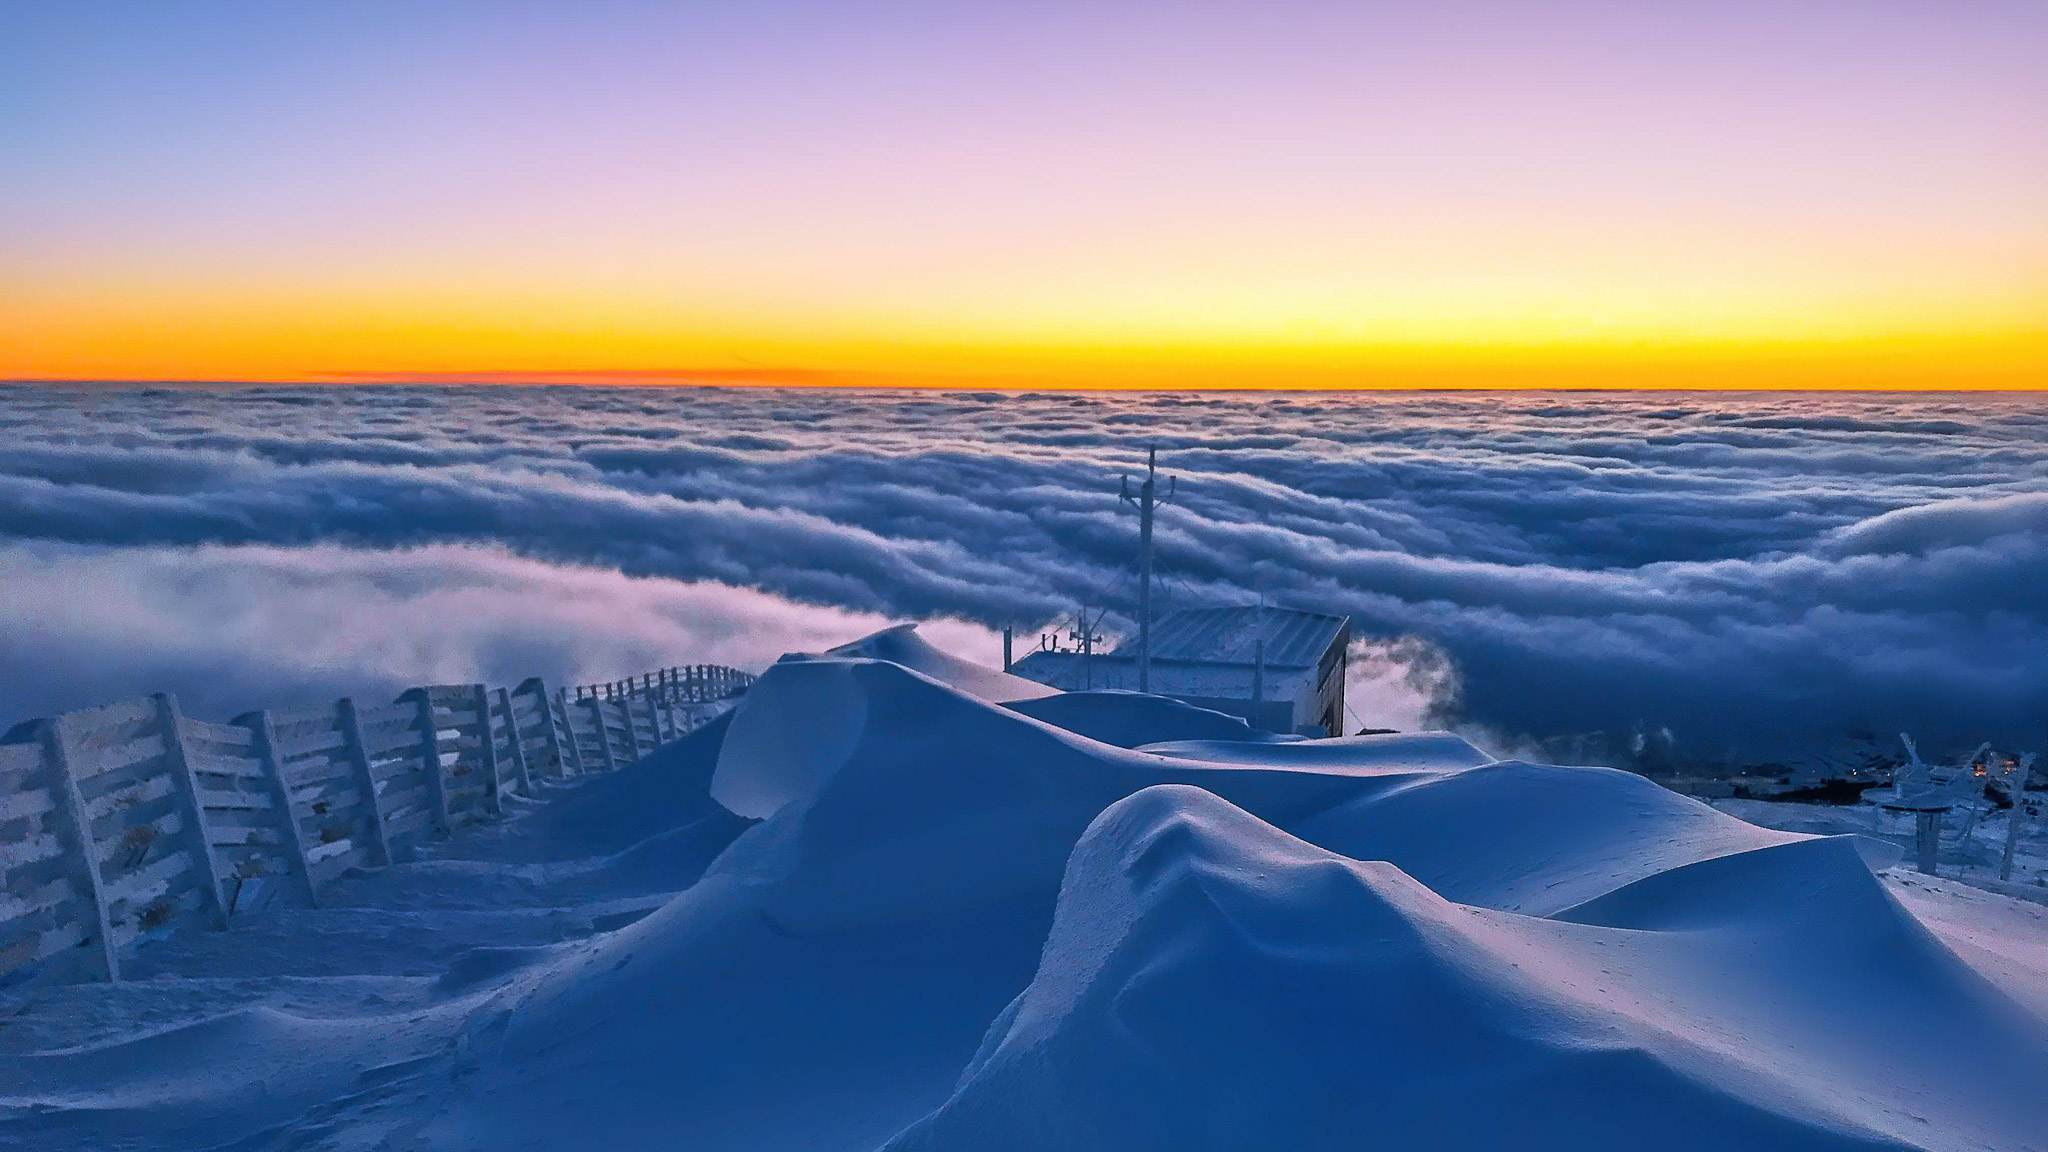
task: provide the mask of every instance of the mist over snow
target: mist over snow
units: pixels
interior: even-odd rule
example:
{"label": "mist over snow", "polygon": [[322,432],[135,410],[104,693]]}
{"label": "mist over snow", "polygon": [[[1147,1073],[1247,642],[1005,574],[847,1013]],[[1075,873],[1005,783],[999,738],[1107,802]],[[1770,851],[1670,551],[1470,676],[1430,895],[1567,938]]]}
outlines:
{"label": "mist over snow", "polygon": [[1595,735],[1588,757],[1652,745],[1707,759],[1759,759],[1858,730],[1913,729],[1934,746],[2038,742],[2048,686],[2048,401],[2028,396],[913,394],[793,390],[531,388],[8,388],[0,391],[0,720],[169,688],[200,715],[433,680],[601,679],[685,659],[760,666],[781,651],[820,648],[902,617],[961,621],[926,633],[961,654],[994,663],[994,628],[1035,628],[1083,603],[1128,608],[1136,520],[1114,494],[1153,443],[1179,488],[1158,529],[1168,603],[1276,603],[1351,614],[1362,643],[1351,689],[1358,724],[1384,728],[1458,721],[1516,740]]}
{"label": "mist over snow", "polygon": [[[705,581],[689,582],[523,559],[495,546],[438,544],[385,552],[331,545],[120,548],[15,545],[0,547],[0,568],[8,572],[8,623],[0,633],[0,664],[13,671],[5,688],[32,715],[175,687],[186,709],[208,716],[359,692],[374,698],[420,683],[512,683],[539,673],[556,685],[614,679],[685,660],[759,669],[787,651],[819,651],[890,622],[877,614],[793,602],[769,593]],[[932,639],[978,659],[1001,661],[998,635],[965,622],[933,621],[921,627]]]}

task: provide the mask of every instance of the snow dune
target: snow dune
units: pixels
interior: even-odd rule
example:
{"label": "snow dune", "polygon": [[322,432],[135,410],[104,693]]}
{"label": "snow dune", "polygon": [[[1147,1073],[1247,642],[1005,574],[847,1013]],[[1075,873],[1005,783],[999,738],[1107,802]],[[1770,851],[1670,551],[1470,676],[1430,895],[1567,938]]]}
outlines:
{"label": "snow dune", "polygon": [[1168,698],[1121,690],[1072,691],[1008,704],[1009,709],[1104,743],[1127,748],[1163,743],[1198,741],[1271,743],[1299,741],[1299,737],[1255,730],[1243,719]]}
{"label": "snow dune", "polygon": [[1028,679],[976,665],[935,648],[916,633],[914,624],[899,624],[829,650],[826,656],[883,660],[903,666],[966,693],[994,703],[1009,703],[1058,695],[1057,690]]}
{"label": "snow dune", "polygon": [[[264,1003],[157,1026],[136,1018],[136,991],[67,989],[48,1011],[100,1010],[107,1035],[0,1057],[0,1140],[37,1148],[667,1149],[970,1152],[1016,1149],[2041,1149],[2048,1134],[2048,1023],[1998,990],[1888,894],[1851,839],[1766,831],[1620,772],[1501,762],[1444,733],[1277,743],[1139,696],[1002,706],[1003,682],[929,661],[912,633],[891,631],[840,654],[789,658],[770,669],[730,720],[547,809],[460,843],[460,855],[361,875],[345,889],[357,906],[400,910],[482,945],[396,973],[248,986]],[[166,956],[163,997],[204,980]],[[218,1004],[219,988],[181,993]]]}
{"label": "snow dune", "polygon": [[1201,790],[1161,786],[1119,802],[1093,825],[1076,850],[1037,978],[998,1020],[951,1100],[888,1145],[892,1152],[944,1149],[1246,1149],[1281,1135],[1285,1148],[1780,1148],[2019,1147],[2041,1132],[2042,1035],[1891,902],[1847,843],[1795,842],[1696,864],[1627,887],[1560,919],[1539,919],[1450,903],[1390,863],[1353,861],[1289,836]]}

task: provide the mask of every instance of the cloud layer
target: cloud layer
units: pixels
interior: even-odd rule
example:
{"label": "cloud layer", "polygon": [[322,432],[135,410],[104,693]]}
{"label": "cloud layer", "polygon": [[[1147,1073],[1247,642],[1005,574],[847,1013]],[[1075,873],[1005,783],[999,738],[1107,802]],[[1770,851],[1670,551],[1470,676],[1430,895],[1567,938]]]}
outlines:
{"label": "cloud layer", "polygon": [[1856,730],[1916,729],[1937,741],[2035,741],[2048,705],[2048,403],[2032,397],[915,394],[671,389],[12,389],[0,394],[0,539],[7,542],[0,709],[16,717],[144,689],[332,692],[447,677],[602,676],[658,663],[718,659],[759,663],[779,649],[824,645],[887,618],[939,616],[977,622],[951,639],[991,654],[988,628],[1034,627],[1083,603],[1129,608],[1135,524],[1116,487],[1155,443],[1178,488],[1159,530],[1166,589],[1175,603],[1272,601],[1352,614],[1358,631],[1424,662],[1377,670],[1357,721],[1403,727],[1436,707],[1519,738],[1606,734],[1586,754],[1607,756],[1662,728],[1691,756],[1756,760]]}
{"label": "cloud layer", "polygon": [[[507,686],[539,674],[553,687],[610,680],[679,663],[719,663],[759,670],[784,652],[820,650],[892,622],[882,615],[798,603],[760,591],[714,583],[625,576],[615,570],[551,564],[516,557],[496,546],[438,545],[387,551],[320,545],[281,548],[267,545],[119,548],[0,545],[0,569],[7,573],[8,614],[0,633],[0,660],[12,720],[170,688],[195,715],[223,717],[254,707],[290,705],[352,694],[378,701],[416,683],[484,683]],[[922,626],[934,641],[978,660],[1000,660],[1000,639],[984,627],[943,619]]]}

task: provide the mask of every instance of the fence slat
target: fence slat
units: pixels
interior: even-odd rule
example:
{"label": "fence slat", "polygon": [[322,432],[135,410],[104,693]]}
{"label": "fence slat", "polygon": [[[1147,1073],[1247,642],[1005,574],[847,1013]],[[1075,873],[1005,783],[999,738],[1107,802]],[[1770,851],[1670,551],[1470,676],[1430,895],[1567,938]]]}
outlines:
{"label": "fence slat", "polygon": [[[576,732],[569,706],[567,689],[558,689],[554,697],[554,706],[550,724],[559,724],[561,733],[566,735],[576,775],[584,775],[586,768],[580,740]],[[562,775],[568,775],[566,763],[562,768]]]}
{"label": "fence slat", "polygon": [[445,837],[450,831],[450,815],[439,749],[439,733],[432,694],[428,688],[415,688],[399,697],[399,702],[413,701],[418,712],[419,738],[419,752],[425,772],[433,833]]}
{"label": "fence slat", "polygon": [[532,792],[529,766],[524,748],[524,739],[520,730],[511,695],[507,689],[500,687],[496,692],[499,704],[503,711],[508,736],[516,789],[522,795],[530,796]]}
{"label": "fence slat", "polygon": [[633,696],[629,690],[619,698],[618,707],[622,719],[626,739],[627,763],[639,760],[643,754],[639,737],[637,724],[632,713]]}
{"label": "fence slat", "polygon": [[285,779],[277,748],[275,732],[270,712],[263,710],[239,716],[234,722],[250,731],[252,738],[251,746],[273,789],[285,829],[284,843],[298,869],[309,906],[317,907],[317,897],[298,812],[292,802],[291,790]]}
{"label": "fence slat", "polygon": [[191,766],[186,755],[180,727],[180,714],[175,697],[166,692],[153,695],[163,733],[170,770],[186,806],[186,814],[189,818],[191,849],[201,867],[207,895],[211,898],[221,931],[228,928],[227,905],[213,849],[206,836],[203,809]]}
{"label": "fence slat", "polygon": [[78,786],[76,769],[72,761],[72,735],[67,715],[41,724],[42,743],[54,776],[53,785],[61,789],[62,807],[68,818],[68,831],[73,839],[77,860],[81,863],[86,893],[93,907],[103,978],[110,983],[120,981],[119,962],[111,928],[107,900],[84,802]]}
{"label": "fence slat", "polygon": [[604,701],[594,696],[587,700],[593,719],[605,770],[611,772],[616,770],[617,764],[610,734],[603,711]]}
{"label": "fence slat", "polygon": [[358,711],[352,698],[343,697],[337,704],[339,719],[348,737],[347,749],[367,818],[373,865],[388,866],[391,862],[391,855],[376,785],[364,739]]}

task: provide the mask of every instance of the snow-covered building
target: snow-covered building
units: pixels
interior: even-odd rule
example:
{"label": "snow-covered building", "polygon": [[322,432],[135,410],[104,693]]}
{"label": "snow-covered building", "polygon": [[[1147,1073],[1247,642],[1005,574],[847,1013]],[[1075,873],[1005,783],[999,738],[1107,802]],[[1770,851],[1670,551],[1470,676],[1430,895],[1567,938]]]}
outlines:
{"label": "snow-covered building", "polygon": [[[1271,731],[1312,735],[1341,735],[1344,731],[1345,660],[1350,636],[1349,617],[1273,607],[1186,608],[1161,615],[1153,625],[1150,691],[1243,718],[1254,726]],[[1138,688],[1135,639],[1130,638],[1110,652],[1035,651],[1015,663],[1012,673],[1066,691]]]}

